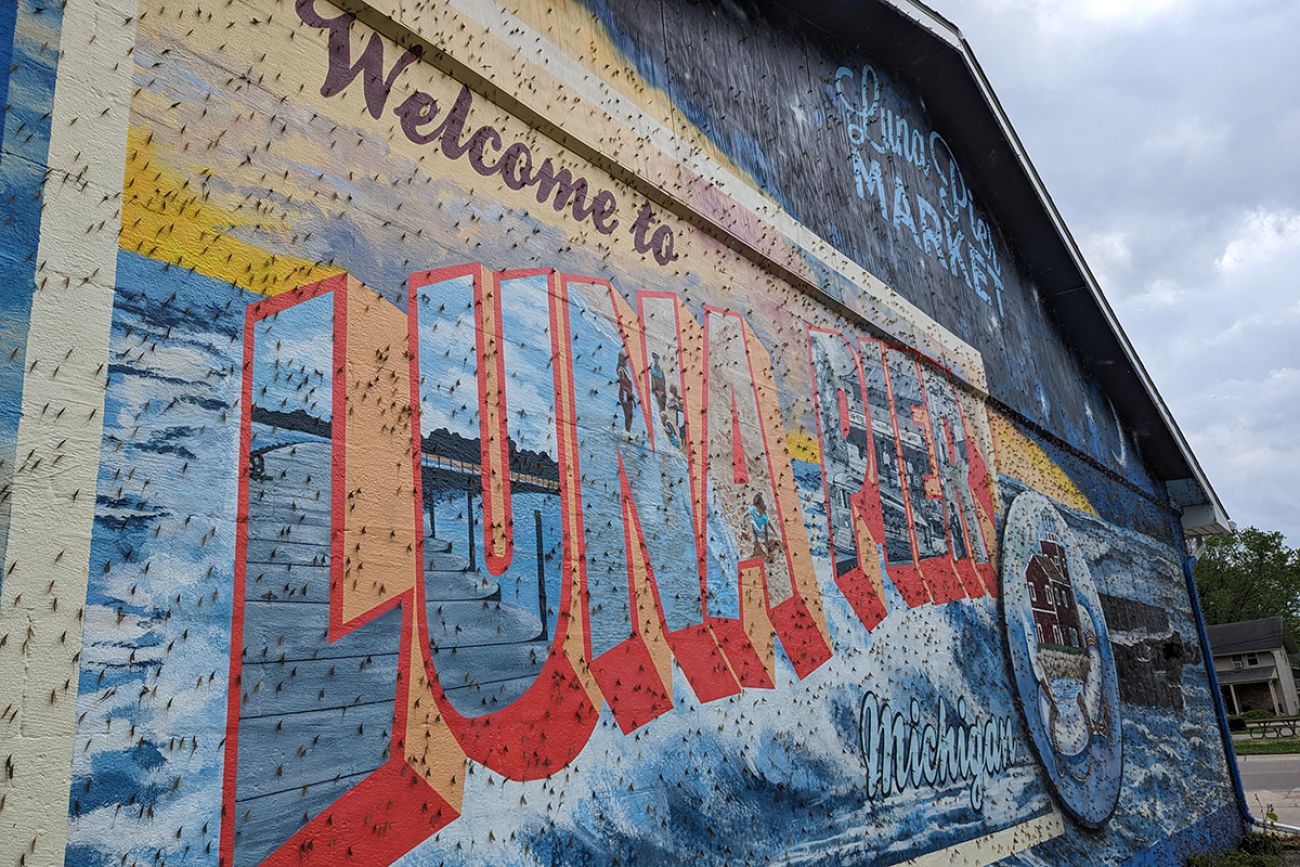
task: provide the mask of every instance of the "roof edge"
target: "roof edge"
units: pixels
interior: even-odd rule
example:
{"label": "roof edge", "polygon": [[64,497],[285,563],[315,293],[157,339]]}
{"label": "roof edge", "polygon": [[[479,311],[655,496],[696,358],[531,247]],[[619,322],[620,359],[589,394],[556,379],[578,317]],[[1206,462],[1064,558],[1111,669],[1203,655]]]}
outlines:
{"label": "roof edge", "polygon": [[959,53],[980,94],[1030,184],[1055,232],[1083,280],[1083,284],[1124,354],[1146,396],[1179,452],[1201,497],[1198,503],[1171,496],[1171,505],[1181,509],[1184,533],[1195,536],[1231,532],[1233,526],[1223,505],[1177,423],[1131,343],[1087,263],[984,72],[971,45],[958,26],[919,0],[882,0],[897,12],[938,37]]}

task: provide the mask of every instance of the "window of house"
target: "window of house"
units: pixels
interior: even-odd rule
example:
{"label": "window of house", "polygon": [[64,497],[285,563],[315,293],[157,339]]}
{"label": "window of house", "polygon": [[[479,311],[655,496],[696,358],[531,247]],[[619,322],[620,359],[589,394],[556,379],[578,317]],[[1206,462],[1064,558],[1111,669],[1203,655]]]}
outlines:
{"label": "window of house", "polygon": [[1245,665],[1245,661],[1243,655],[1234,655],[1232,658],[1233,669],[1242,669]]}
{"label": "window of house", "polygon": [[1258,654],[1254,653],[1246,654],[1246,661],[1247,665],[1251,666],[1255,666],[1259,664]]}

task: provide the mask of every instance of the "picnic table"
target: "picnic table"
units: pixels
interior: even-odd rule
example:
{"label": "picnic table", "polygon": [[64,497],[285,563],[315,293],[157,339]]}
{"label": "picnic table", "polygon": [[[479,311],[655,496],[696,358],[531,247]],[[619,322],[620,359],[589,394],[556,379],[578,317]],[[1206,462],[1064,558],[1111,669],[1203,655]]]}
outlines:
{"label": "picnic table", "polygon": [[1290,737],[1294,737],[1300,734],[1300,716],[1285,717],[1250,721],[1246,723],[1246,729],[1251,738],[1256,739]]}

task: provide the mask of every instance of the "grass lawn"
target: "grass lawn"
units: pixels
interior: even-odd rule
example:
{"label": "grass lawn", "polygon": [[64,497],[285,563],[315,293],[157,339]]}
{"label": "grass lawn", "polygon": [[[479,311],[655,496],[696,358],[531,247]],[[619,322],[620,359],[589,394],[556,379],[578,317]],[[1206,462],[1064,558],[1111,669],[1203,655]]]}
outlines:
{"label": "grass lawn", "polygon": [[1234,748],[1237,755],[1259,755],[1300,753],[1300,738],[1234,739]]}
{"label": "grass lawn", "polygon": [[1214,854],[1193,854],[1185,862],[1188,867],[1290,867],[1300,863],[1300,852],[1294,839],[1251,831],[1244,836],[1237,850]]}

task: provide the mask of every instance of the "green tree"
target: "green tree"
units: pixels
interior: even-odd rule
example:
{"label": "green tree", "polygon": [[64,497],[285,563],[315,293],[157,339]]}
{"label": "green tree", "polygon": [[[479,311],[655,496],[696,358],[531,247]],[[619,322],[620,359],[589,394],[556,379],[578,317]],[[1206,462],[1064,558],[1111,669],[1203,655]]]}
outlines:
{"label": "green tree", "polygon": [[1300,549],[1289,549],[1282,533],[1265,531],[1251,527],[1226,535],[1208,537],[1200,551],[1195,573],[1202,608],[1207,623],[1217,624],[1275,616],[1283,616],[1293,636],[1300,638]]}

